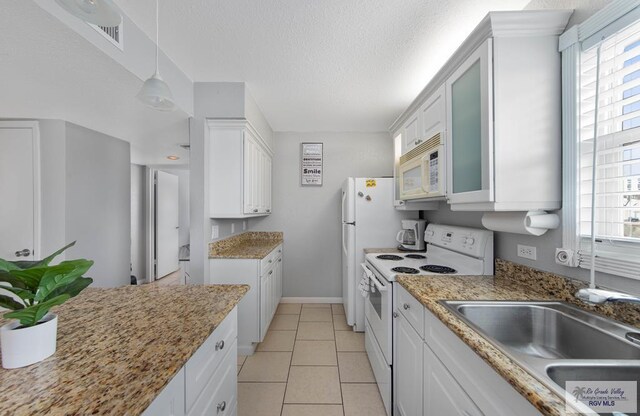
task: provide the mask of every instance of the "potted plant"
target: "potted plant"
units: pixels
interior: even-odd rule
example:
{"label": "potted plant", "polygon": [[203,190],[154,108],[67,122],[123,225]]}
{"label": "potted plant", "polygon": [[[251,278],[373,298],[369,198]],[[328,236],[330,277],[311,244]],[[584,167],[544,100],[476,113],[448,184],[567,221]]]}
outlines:
{"label": "potted plant", "polygon": [[0,328],[0,347],[2,355],[2,367],[7,368],[23,367],[40,361],[52,355],[56,351],[57,315],[48,312],[54,306],[59,305],[78,294],[85,288],[92,283],[93,279],[82,276],[93,266],[93,261],[82,259],[64,261],[55,265],[49,265],[53,259],[75,243],[75,241],[42,260],[34,261],[8,261],[0,258],[0,306],[12,311],[4,313],[4,318],[15,319]]}

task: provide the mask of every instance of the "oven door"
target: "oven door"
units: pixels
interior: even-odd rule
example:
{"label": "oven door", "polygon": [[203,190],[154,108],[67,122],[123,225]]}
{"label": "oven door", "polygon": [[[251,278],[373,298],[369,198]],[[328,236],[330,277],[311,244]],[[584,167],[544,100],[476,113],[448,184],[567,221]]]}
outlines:
{"label": "oven door", "polygon": [[365,311],[366,318],[371,328],[374,337],[383,354],[388,365],[392,365],[392,301],[393,297],[392,288],[392,283],[388,281],[382,276],[371,266],[363,263],[363,267],[370,272],[369,276],[371,283],[371,289],[366,300]]}

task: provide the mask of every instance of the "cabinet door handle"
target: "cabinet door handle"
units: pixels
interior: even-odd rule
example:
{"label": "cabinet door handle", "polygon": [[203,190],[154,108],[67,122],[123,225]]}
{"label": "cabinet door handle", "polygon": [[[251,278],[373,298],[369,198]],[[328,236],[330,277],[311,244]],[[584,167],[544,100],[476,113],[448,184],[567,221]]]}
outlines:
{"label": "cabinet door handle", "polygon": [[394,318],[398,318],[399,315],[397,311],[396,313],[395,310],[392,315],[393,315]]}
{"label": "cabinet door handle", "polygon": [[258,212],[258,209],[253,209],[253,212],[256,213]]}
{"label": "cabinet door handle", "polygon": [[215,349],[216,351],[221,350],[223,349],[225,344],[223,339],[215,344]]}
{"label": "cabinet door handle", "polygon": [[273,271],[271,271],[270,270],[269,275],[272,275],[273,273]]}
{"label": "cabinet door handle", "polygon": [[403,307],[405,310],[409,310],[410,309],[410,305],[406,303],[404,305],[403,303]]}
{"label": "cabinet door handle", "polygon": [[270,213],[271,211],[271,209],[266,210],[267,213]]}
{"label": "cabinet door handle", "polygon": [[226,401],[221,401],[223,402],[218,403],[217,408],[217,413],[222,412],[224,412],[226,408]]}
{"label": "cabinet door handle", "polygon": [[279,259],[278,262],[282,262],[282,259]]}
{"label": "cabinet door handle", "polygon": [[272,263],[272,260],[268,260],[268,263]]}

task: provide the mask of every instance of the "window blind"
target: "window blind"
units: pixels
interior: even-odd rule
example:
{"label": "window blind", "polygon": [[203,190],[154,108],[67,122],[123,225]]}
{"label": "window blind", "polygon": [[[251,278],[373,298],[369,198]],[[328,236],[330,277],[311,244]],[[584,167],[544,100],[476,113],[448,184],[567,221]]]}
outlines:
{"label": "window blind", "polygon": [[[581,52],[579,71],[579,141],[578,174],[579,178],[577,215],[579,240],[578,258],[579,266],[591,268],[591,211],[595,111],[598,104],[598,130],[597,134],[595,204],[596,270],[640,279],[640,22],[636,22],[604,40],[600,47],[600,70],[597,74],[597,46]],[[599,96],[596,104],[596,82],[599,76]]]}

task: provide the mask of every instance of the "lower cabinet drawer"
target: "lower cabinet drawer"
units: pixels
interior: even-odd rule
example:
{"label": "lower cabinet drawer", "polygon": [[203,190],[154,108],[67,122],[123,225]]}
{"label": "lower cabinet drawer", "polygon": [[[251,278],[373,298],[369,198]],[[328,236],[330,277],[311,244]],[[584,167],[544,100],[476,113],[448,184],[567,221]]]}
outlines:
{"label": "lower cabinet drawer", "polygon": [[236,412],[237,404],[237,343],[235,339],[217,370],[209,379],[188,413],[189,416],[201,416],[205,415],[228,416]]}
{"label": "lower cabinet drawer", "polygon": [[407,320],[416,331],[420,337],[424,339],[424,308],[422,304],[405,289],[401,285],[396,285],[397,289],[396,306],[399,311],[404,315]]}
{"label": "lower cabinet drawer", "polygon": [[220,365],[221,362],[230,350],[234,351],[233,355],[237,355],[236,351],[237,325],[237,308],[234,308],[223,321],[188,361],[185,366],[186,408],[187,412],[190,412],[192,407],[209,381]]}

